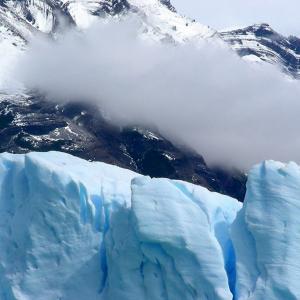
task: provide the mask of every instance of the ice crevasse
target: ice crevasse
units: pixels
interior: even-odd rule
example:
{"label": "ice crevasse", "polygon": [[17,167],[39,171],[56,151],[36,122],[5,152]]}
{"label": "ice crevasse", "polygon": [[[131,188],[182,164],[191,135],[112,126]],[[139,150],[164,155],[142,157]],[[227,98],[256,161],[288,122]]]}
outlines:
{"label": "ice crevasse", "polygon": [[145,177],[130,171],[98,162],[88,162],[60,152],[49,152],[20,155],[0,154],[0,300],[22,299],[123,300],[140,300],[249,299],[300,299],[300,260],[296,258],[300,252],[299,228],[300,191],[300,169],[295,163],[285,165],[269,161],[257,166],[250,172],[244,206],[234,199],[185,182]]}

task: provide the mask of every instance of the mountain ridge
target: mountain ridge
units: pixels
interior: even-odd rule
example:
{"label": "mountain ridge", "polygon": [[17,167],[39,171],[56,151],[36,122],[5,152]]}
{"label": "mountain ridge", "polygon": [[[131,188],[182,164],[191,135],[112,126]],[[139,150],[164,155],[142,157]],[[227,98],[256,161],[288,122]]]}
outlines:
{"label": "mountain ridge", "polygon": [[285,73],[290,75],[295,78],[300,78],[300,39],[294,36],[290,36],[286,37],[273,30],[269,24],[262,23],[260,24],[256,24],[235,30],[223,31],[219,33],[222,39],[224,39],[240,56],[253,61],[263,61],[280,67]]}

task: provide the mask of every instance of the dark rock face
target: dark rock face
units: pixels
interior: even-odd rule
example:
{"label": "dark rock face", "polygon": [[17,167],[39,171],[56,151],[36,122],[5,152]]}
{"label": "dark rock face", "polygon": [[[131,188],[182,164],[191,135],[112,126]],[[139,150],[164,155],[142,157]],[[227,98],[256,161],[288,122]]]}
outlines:
{"label": "dark rock face", "polygon": [[170,0],[160,0],[161,3],[168,7],[168,9],[169,9],[174,12],[176,12],[176,11],[175,7],[171,4]]}
{"label": "dark rock face", "polygon": [[232,196],[240,200],[244,199],[246,177],[238,172],[227,172],[223,170],[213,170],[208,167],[201,156],[189,150],[179,148],[156,132],[138,127],[120,128],[111,124],[103,118],[98,109],[88,105],[71,103],[63,105],[45,101],[42,97],[0,96],[0,152],[25,153],[31,151],[49,151],[53,150],[66,152],[93,161],[101,161],[127,168],[142,174],[154,177],[164,177],[183,180],[204,186],[211,190]]}
{"label": "dark rock face", "polygon": [[116,15],[127,11],[130,7],[129,2],[128,4],[127,0],[110,0],[106,1],[102,1],[102,3],[99,2],[99,8],[95,11],[91,13],[94,15],[104,17],[107,15]]}
{"label": "dark rock face", "polygon": [[287,73],[296,78],[300,78],[300,39],[292,36],[288,37],[285,37],[279,34],[275,31],[267,24],[259,24],[236,30],[223,32],[219,33],[222,38],[231,45],[233,49],[237,51],[242,56],[253,55],[262,60],[279,66]]}

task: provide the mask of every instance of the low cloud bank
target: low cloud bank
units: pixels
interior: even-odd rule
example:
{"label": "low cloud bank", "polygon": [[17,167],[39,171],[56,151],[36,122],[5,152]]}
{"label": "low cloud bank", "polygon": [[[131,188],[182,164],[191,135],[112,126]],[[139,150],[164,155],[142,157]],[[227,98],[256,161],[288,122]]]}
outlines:
{"label": "low cloud bank", "polygon": [[34,40],[16,68],[19,79],[29,88],[35,88],[47,93],[49,98],[62,101],[83,100],[96,102],[111,116],[112,121],[128,124],[154,125],[163,134],[178,143],[188,145],[204,156],[209,163],[224,164],[247,169],[251,165],[265,159],[274,159],[283,161],[294,160],[300,163],[300,139],[299,135],[300,97],[300,84],[285,77],[278,70],[271,66],[250,64],[246,63],[226,47],[214,42],[204,42],[200,45],[160,45],[138,38],[137,22],[131,20],[119,23],[96,24],[83,33],[72,31],[66,32],[63,38],[54,41],[40,38]]}

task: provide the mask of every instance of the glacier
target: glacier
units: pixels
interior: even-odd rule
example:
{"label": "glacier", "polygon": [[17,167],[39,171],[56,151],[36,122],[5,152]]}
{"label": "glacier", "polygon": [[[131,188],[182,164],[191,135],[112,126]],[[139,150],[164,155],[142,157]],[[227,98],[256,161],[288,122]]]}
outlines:
{"label": "glacier", "polygon": [[295,300],[300,298],[299,282],[300,278],[300,262],[299,258],[300,248],[300,237],[299,233],[300,225],[299,213],[300,207],[300,167],[295,163],[284,164],[272,161],[267,161],[262,164],[254,167],[249,175],[246,198],[243,209],[239,213],[232,226],[232,238],[236,255],[237,278],[236,291],[237,299],[247,299],[251,300],[274,299]]}
{"label": "glacier", "polygon": [[285,164],[268,161],[254,167],[250,173],[247,185],[247,193],[244,205],[234,199],[185,182],[145,177],[128,170],[98,162],[90,162],[59,152],[21,154],[0,154],[0,300],[30,299],[149,300],[185,300],[204,299],[219,300],[300,299],[300,291],[298,287],[300,264],[297,259],[299,251],[299,209],[300,169],[295,163]]}

